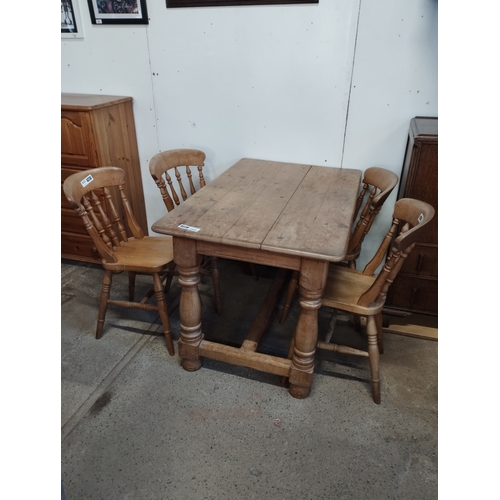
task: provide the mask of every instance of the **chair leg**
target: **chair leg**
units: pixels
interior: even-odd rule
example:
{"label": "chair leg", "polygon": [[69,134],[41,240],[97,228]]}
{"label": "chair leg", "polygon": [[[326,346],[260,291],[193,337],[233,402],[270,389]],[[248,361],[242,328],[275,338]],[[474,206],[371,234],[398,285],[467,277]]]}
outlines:
{"label": "chair leg", "polygon": [[[287,359],[292,359],[294,350],[295,338],[295,336],[293,336],[290,343],[289,350],[287,357]],[[286,384],[288,380],[288,376],[284,375],[280,377],[280,382],[283,386],[284,385]]]}
{"label": "chair leg", "polygon": [[333,309],[332,312],[329,322],[329,324],[328,329],[326,333],[324,342],[326,343],[330,343],[334,332],[335,330],[335,326],[337,321],[338,313],[336,309]]}
{"label": "chair leg", "polygon": [[167,307],[167,303],[165,297],[164,290],[161,278],[157,272],[153,274],[154,289],[156,296],[157,301],[158,309],[163,327],[165,337],[168,351],[172,357],[175,353],[173,342]]}
{"label": "chair leg", "polygon": [[294,295],[298,285],[299,275],[299,271],[293,271],[289,283],[285,299],[282,313],[279,322],[282,325],[285,321]]}
{"label": "chair leg", "polygon": [[135,283],[136,273],[131,271],[128,273],[129,285],[129,301],[134,301],[135,291]]}
{"label": "chair leg", "polygon": [[369,356],[369,361],[371,372],[371,379],[373,399],[376,404],[380,404],[381,400],[379,370],[379,349],[377,339],[378,339],[377,322],[374,316],[368,316],[367,319],[368,352]]}
{"label": "chair leg", "polygon": [[108,301],[110,296],[110,291],[112,283],[112,271],[106,269],[102,281],[102,286],[101,290],[99,308],[97,325],[96,332],[96,339],[100,339],[102,335],[105,317],[108,305]]}
{"label": "chair leg", "polygon": [[173,280],[173,278],[175,271],[175,264],[173,261],[169,266],[167,273],[167,276],[164,288],[165,294],[168,294],[170,289],[171,284]]}
{"label": "chair leg", "polygon": [[384,353],[383,338],[383,324],[382,313],[380,313],[375,316],[375,319],[377,327],[377,341],[378,345],[379,353],[382,354]]}
{"label": "chair leg", "polygon": [[210,256],[210,267],[212,280],[213,284],[215,305],[216,311],[218,314],[222,314],[222,309],[220,287],[220,277],[218,265],[217,258],[213,256]]}

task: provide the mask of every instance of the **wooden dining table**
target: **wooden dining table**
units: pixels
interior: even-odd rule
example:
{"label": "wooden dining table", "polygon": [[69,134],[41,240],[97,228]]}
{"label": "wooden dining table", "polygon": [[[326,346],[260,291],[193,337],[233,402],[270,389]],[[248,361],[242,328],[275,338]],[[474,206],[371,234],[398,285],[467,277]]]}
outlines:
{"label": "wooden dining table", "polygon": [[[289,393],[296,398],[306,398],[311,390],[318,333],[318,313],[330,263],[342,261],[346,254],[362,173],[358,170],[244,158],[239,161],[152,225],[153,232],[173,236],[174,261],[178,267],[181,292],[179,309],[181,330],[178,346],[182,367],[189,371],[198,370],[204,357],[251,368],[289,378]],[[257,317],[242,345],[237,347],[204,339],[202,327],[202,307],[198,289],[200,278],[200,267],[203,256],[212,256],[271,266],[284,270],[299,271],[300,311],[294,334],[293,354],[290,359],[263,353],[257,351],[260,338],[269,321],[269,301],[265,300],[262,311],[266,311],[267,318]],[[270,293],[276,295],[277,286]]]}

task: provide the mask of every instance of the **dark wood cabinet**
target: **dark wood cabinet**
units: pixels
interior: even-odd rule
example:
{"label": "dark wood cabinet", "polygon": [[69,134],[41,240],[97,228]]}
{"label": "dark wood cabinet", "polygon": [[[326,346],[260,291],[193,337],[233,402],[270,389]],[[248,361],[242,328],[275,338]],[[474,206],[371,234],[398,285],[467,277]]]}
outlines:
{"label": "dark wood cabinet", "polygon": [[431,117],[416,117],[411,119],[407,147],[400,182],[398,198],[415,198],[429,203],[435,208],[436,213],[434,218],[423,231],[420,239],[406,260],[399,274],[389,290],[386,306],[390,308],[411,312],[434,315],[438,315],[438,119]]}
{"label": "dark wood cabinet", "polygon": [[70,205],[62,191],[62,184],[67,177],[75,172],[91,168],[110,165],[124,168],[127,178],[127,195],[137,220],[146,235],[148,231],[143,189],[138,152],[131,97],[78,94],[61,94],[61,249],[63,258],[88,262],[101,263],[101,260],[80,218]]}

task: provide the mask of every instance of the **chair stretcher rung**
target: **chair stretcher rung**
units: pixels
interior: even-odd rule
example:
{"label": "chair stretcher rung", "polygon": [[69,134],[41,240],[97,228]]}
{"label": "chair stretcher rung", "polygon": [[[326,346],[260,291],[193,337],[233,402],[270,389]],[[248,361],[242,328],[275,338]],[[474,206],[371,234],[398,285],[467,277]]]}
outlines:
{"label": "chair stretcher rung", "polygon": [[276,308],[280,295],[282,289],[289,271],[282,269],[278,269],[275,277],[272,282],[264,299],[248,332],[243,343],[242,348],[246,350],[256,350],[263,334],[268,327],[274,311]]}
{"label": "chair stretcher rung", "polygon": [[368,357],[368,352],[353,348],[332,343],[328,343],[319,341],[316,348],[346,354],[356,355],[361,356]]}
{"label": "chair stretcher rung", "polygon": [[158,311],[158,307],[156,305],[146,304],[134,302],[115,300],[108,300],[108,304],[124,307],[129,308],[152,311]]}

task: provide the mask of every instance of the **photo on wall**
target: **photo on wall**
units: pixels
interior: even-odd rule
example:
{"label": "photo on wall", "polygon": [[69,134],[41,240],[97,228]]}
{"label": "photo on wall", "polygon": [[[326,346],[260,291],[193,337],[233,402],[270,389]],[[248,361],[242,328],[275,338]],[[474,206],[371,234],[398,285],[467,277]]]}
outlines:
{"label": "photo on wall", "polygon": [[76,0],[61,0],[61,34],[62,38],[83,38],[83,32],[80,15],[79,16],[78,1]]}
{"label": "photo on wall", "polygon": [[148,18],[147,13],[146,0],[88,0],[90,15],[93,24],[101,25],[106,24],[148,24]]}

